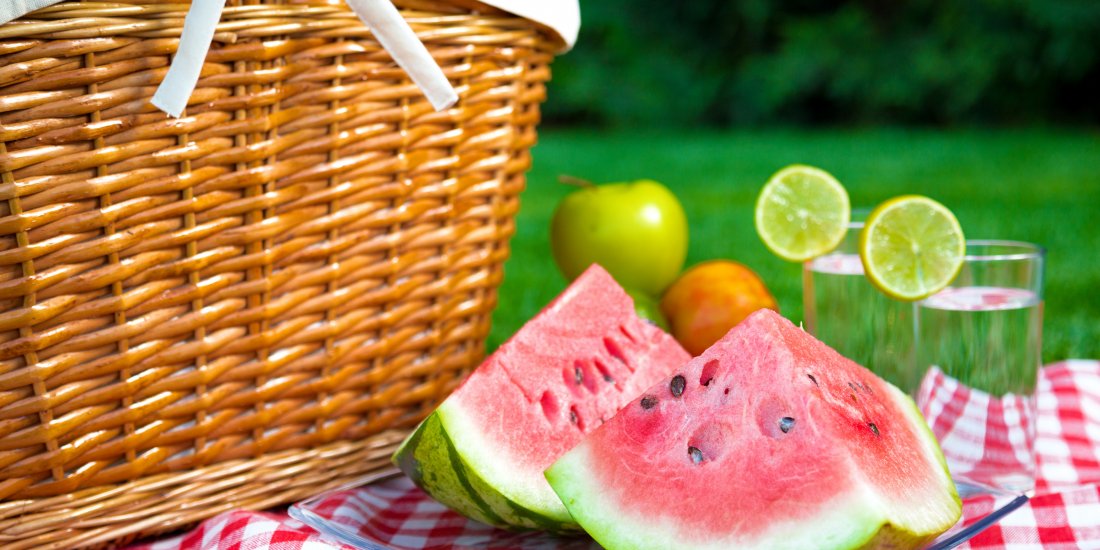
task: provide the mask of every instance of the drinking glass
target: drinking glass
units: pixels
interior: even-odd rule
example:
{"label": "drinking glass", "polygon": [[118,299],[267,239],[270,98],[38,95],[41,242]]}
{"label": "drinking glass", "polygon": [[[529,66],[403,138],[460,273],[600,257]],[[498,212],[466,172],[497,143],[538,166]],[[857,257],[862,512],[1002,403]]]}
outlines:
{"label": "drinking glass", "polygon": [[842,354],[906,391],[914,391],[917,385],[911,378],[913,359],[913,308],[911,304],[894,300],[874,288],[864,275],[858,249],[859,236],[870,209],[853,210],[847,234],[839,247],[831,253],[803,263],[804,329]]}
{"label": "drinking glass", "polygon": [[[1035,244],[1014,241],[969,240],[962,269],[948,288],[915,304],[915,375],[925,378],[917,400],[941,444],[954,478],[977,486],[1021,492],[1034,485],[1035,391],[1041,359],[1044,250]],[[930,369],[935,376],[925,376]]]}

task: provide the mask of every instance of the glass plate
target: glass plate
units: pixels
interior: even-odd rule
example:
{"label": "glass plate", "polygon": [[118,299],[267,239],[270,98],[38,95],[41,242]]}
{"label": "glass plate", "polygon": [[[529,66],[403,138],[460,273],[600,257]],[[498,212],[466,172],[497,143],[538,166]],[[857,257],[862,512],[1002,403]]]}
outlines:
{"label": "glass plate", "polygon": [[[347,486],[327,492],[291,506],[288,511],[290,516],[317,530],[321,534],[335,541],[363,550],[403,550],[422,547],[415,544],[390,546],[361,535],[346,516],[337,520],[331,517],[333,510],[331,506],[326,506],[326,500],[338,493],[389,480],[402,475],[398,470],[387,470],[365,478]],[[1003,504],[981,519],[966,527],[956,526],[946,532],[934,541],[926,550],[944,550],[956,547],[993,525],[1028,501],[1029,495],[1003,492],[992,493],[987,489],[957,482],[960,498],[965,498],[979,494],[992,494],[997,497],[1011,497]],[[585,550],[600,548],[595,542],[587,539],[566,539],[540,533],[510,533],[498,541],[498,548],[522,548],[526,550]],[[476,537],[467,539],[464,543],[455,546],[480,546]],[[419,539],[414,536],[409,539],[414,542]],[[487,525],[485,531],[492,530]]]}

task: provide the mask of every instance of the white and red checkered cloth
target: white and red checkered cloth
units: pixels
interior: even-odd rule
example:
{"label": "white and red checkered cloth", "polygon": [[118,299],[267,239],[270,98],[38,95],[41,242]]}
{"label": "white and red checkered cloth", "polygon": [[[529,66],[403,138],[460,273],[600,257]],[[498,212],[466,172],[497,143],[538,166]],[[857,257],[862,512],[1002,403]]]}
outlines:
{"label": "white and red checkered cloth", "polygon": [[1035,428],[1036,409],[1034,397],[1009,394],[999,398],[971,388],[946,375],[936,367],[932,367],[924,378],[916,400],[940,444],[954,477],[974,484],[995,487],[1015,486],[1026,489],[1036,481],[1034,446],[1036,437],[1027,437],[1028,430]]}
{"label": "white and red checkered cloth", "polygon": [[[1071,360],[1046,366],[1041,370],[1035,398],[1035,494],[1030,501],[969,541],[969,548],[1054,549],[1100,548],[1100,361]],[[1027,446],[1022,434],[1028,423],[1023,400],[1013,395],[999,400],[960,384],[934,369],[924,379],[917,400],[938,439],[955,475],[994,485],[1008,473],[1020,470],[1027,459]],[[965,499],[962,525],[971,525],[1012,499],[985,495]]]}
{"label": "white and red checkered cloth", "polygon": [[[211,518],[190,533],[135,546],[132,550],[220,549],[229,550],[327,550],[349,547],[339,537],[357,537],[356,545],[364,548],[421,549],[468,548],[585,549],[597,547],[588,539],[559,539],[540,533],[517,534],[495,529],[463,518],[433,501],[403,477],[395,477],[355,489],[334,492],[296,506],[297,510],[325,523],[325,534],[281,513],[234,511]],[[1100,548],[1100,361],[1066,361],[1042,368],[1036,399],[1036,494],[1031,500],[964,544],[963,549],[1009,548],[1013,550]],[[969,463],[991,467],[995,478],[998,468],[1017,468],[1027,452],[1017,435],[1028,415],[1019,415],[1019,403],[1012,398],[1002,401],[968,389],[935,370],[925,380],[918,398],[953,464]],[[965,499],[962,526],[970,526],[1012,499],[985,495]],[[982,472],[970,471],[973,478]]]}

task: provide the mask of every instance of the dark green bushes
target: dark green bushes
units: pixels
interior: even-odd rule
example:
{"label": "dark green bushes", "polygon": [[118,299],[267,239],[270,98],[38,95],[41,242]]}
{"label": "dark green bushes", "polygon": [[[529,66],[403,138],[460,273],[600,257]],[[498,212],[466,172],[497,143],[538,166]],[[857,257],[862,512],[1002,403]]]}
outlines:
{"label": "dark green bushes", "polygon": [[556,61],[551,100],[546,106],[547,122],[617,125],[683,126],[701,124],[719,126],[771,123],[835,123],[1005,124],[1045,122],[1094,124],[1100,121],[1100,3],[1093,0],[870,0],[849,2],[797,0],[582,0],[584,24],[576,50]]}

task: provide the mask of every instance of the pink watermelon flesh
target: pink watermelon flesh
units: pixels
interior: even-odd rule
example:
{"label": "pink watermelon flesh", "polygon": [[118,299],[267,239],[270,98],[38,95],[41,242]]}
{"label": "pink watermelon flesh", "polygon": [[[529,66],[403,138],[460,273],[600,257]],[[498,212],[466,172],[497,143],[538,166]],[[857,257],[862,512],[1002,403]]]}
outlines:
{"label": "pink watermelon flesh", "polygon": [[[691,356],[669,335],[636,315],[632,300],[604,269],[594,265],[485,361],[451,394],[435,413],[462,463],[463,477],[477,477],[521,510],[520,527],[576,526],[543,477],[543,471],[561,455],[644,390],[689,360]],[[507,511],[494,510],[485,521],[509,523]],[[549,519],[534,525],[523,524],[523,518],[533,516]],[[416,481],[425,479],[424,471],[408,472]],[[492,503],[491,496],[475,495],[474,500]],[[423,464],[403,469],[424,469]]]}
{"label": "pink watermelon flesh", "polygon": [[760,310],[700,356],[649,389],[550,468],[545,474],[576,520],[607,548],[740,546],[776,548],[855,547],[871,544],[919,545],[955,524],[962,509],[938,447],[912,402],[897,389],[837,353],[770,310]]}

